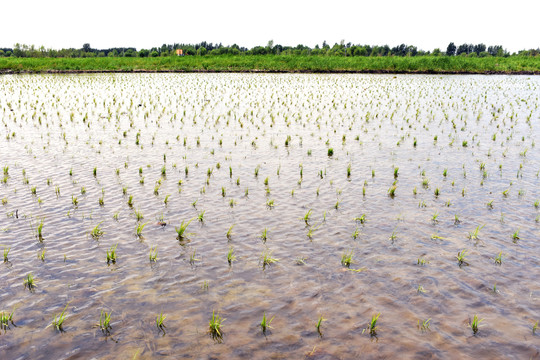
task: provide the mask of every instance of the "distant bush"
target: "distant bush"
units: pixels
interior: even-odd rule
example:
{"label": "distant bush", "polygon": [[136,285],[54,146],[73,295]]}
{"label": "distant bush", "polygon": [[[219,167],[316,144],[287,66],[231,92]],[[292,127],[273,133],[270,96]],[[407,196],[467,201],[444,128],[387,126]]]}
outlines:
{"label": "distant bush", "polygon": [[158,57],[159,55],[159,53],[158,52],[154,50],[154,52],[153,50],[150,54],[151,57]]}

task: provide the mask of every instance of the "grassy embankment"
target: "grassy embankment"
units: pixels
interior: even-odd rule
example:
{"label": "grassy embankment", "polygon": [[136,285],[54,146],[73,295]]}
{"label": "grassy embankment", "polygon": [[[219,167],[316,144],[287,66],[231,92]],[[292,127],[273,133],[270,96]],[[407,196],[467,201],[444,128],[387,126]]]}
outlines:
{"label": "grassy embankment", "polygon": [[34,73],[57,72],[128,72],[135,71],[210,72],[309,72],[422,73],[476,73],[480,74],[499,73],[519,73],[540,74],[540,57],[515,57],[501,58],[495,57],[481,58],[434,56],[410,57],[335,57],[313,56],[269,56],[203,56],[140,58],[0,58],[0,73]]}

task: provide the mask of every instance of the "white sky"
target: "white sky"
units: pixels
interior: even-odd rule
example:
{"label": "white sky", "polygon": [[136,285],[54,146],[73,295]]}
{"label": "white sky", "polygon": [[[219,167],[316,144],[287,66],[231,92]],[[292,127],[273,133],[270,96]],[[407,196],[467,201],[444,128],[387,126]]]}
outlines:
{"label": "white sky", "polygon": [[510,51],[540,47],[540,0],[446,0],[411,0],[361,1],[339,0],[324,1],[288,0],[261,1],[253,0],[202,0],[198,1],[142,0],[26,0],[22,1],[2,1],[0,8],[2,15],[0,23],[0,47],[11,47],[16,43],[57,48],[81,48],[84,43],[90,43],[93,48],[105,48],[121,46],[132,46],[138,49],[175,43],[197,43],[203,41],[250,47],[264,45],[272,38],[275,44],[295,46],[300,43],[311,47],[326,40],[330,45],[343,39],[346,43],[395,46],[404,43],[426,50],[432,50],[437,47],[444,51],[451,40],[457,45],[464,43],[483,43],[487,45],[502,45]]}

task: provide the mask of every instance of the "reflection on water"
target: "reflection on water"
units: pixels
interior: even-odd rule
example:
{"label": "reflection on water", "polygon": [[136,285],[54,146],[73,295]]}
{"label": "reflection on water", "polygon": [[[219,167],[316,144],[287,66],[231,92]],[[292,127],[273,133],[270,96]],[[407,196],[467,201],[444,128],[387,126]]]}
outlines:
{"label": "reflection on water", "polygon": [[[501,76],[265,75],[239,74],[108,74],[104,75],[8,76],[0,77],[2,125],[0,150],[2,214],[0,221],[0,246],[8,251],[1,274],[0,311],[13,312],[13,322],[2,331],[0,346],[5,358],[144,358],[188,356],[194,358],[302,358],[330,359],[376,357],[453,358],[538,357],[538,335],[533,335],[533,326],[540,318],[538,191],[540,164],[535,142],[539,134],[539,77]],[[68,304],[62,333],[47,327]],[[110,330],[99,330],[101,310],[111,314]],[[213,312],[220,317],[219,335],[208,331]],[[470,326],[475,314],[483,320],[475,336]],[[260,329],[263,316],[274,319],[265,333]],[[31,292],[23,283],[31,273],[36,283]],[[375,332],[370,331],[371,319],[379,313]],[[180,238],[177,231],[193,218]],[[116,261],[106,260],[114,248]],[[466,254],[460,267],[458,254]],[[158,327],[159,314],[166,317]]]}

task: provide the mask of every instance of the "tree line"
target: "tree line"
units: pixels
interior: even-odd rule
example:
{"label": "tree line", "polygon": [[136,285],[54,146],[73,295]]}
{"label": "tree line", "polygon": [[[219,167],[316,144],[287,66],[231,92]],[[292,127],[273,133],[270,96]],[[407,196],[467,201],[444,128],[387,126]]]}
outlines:
{"label": "tree line", "polygon": [[11,48],[0,48],[0,57],[30,57],[34,58],[45,57],[57,58],[98,57],[156,57],[171,56],[176,54],[175,49],[182,49],[184,55],[192,56],[221,55],[289,55],[312,56],[385,56],[455,56],[484,57],[495,56],[499,57],[516,56],[540,56],[540,48],[524,50],[511,54],[500,45],[488,46],[484,44],[463,44],[456,46],[452,41],[447,47],[445,52],[438,48],[431,51],[424,51],[412,45],[401,44],[393,47],[387,45],[379,46],[353,44],[342,41],[331,46],[325,40],[320,47],[317,43],[313,48],[300,44],[294,47],[276,44],[271,40],[264,46],[256,46],[252,48],[241,47],[235,44],[227,46],[220,44],[209,43],[204,41],[196,44],[186,44],[180,43],[164,44],[160,47],[138,50],[133,47],[120,47],[104,49],[92,48],[90,44],[86,43],[79,49],[72,48],[64,49],[47,49],[43,46],[38,48],[33,45],[16,44]]}

